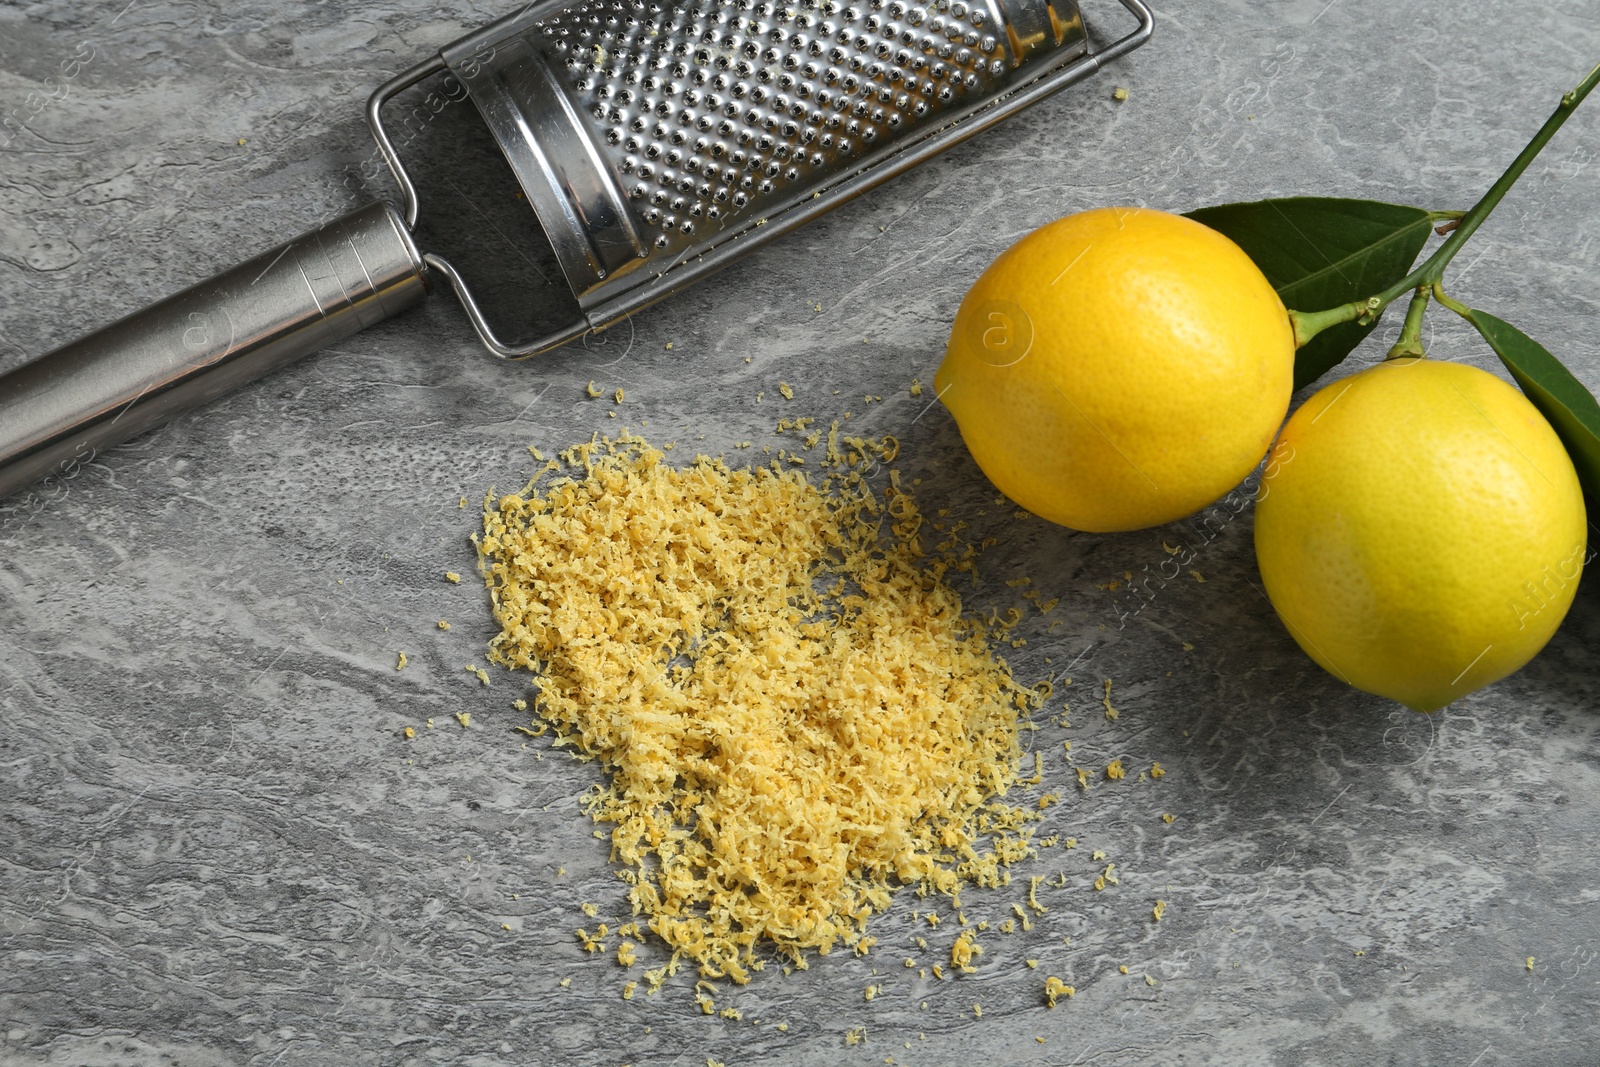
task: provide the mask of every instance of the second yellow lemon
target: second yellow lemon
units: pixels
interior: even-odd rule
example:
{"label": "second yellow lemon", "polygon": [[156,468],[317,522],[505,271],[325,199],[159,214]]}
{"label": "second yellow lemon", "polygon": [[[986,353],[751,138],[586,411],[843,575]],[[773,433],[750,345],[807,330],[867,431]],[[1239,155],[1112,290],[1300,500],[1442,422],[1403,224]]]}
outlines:
{"label": "second yellow lemon", "polygon": [[1257,556],[1266,591],[1295,640],[1325,669],[1357,687],[1429,712],[1509,674],[1531,659],[1554,634],[1573,600],[1586,554],[1586,513],[1578,477],[1560,439],[1537,409],[1512,386],[1475,367],[1432,359],[1399,359],[1385,362],[1326,386],[1305,403],[1286,424],[1260,492],[1255,529]]}
{"label": "second yellow lemon", "polygon": [[1076,529],[1099,532],[1137,529],[1181,519],[1219,498],[1257,466],[1284,418],[1292,389],[1295,340],[1285,307],[1255,264],[1230,239],[1190,219],[1150,209],[1105,207],[1060,219],[1026,236],[1000,256],[979,278],[961,304],[935,384],[977,463],[1001,491],[1036,515]]}

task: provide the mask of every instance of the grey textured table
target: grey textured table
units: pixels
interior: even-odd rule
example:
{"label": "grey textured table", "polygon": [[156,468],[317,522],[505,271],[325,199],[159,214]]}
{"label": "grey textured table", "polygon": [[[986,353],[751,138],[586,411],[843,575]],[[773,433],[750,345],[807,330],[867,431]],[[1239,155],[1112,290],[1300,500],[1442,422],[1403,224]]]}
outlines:
{"label": "grey textured table", "polygon": [[[1462,207],[1474,199],[1600,53],[1600,23],[1587,3],[1173,0],[1152,44],[1119,66],[803,230],[724,276],[638,316],[605,347],[503,366],[480,351],[448,296],[104,456],[46,497],[0,504],[0,1060],[8,1064],[851,1063],[1579,1064],[1596,1062],[1600,775],[1594,749],[1600,602],[1591,577],[1555,642],[1523,672],[1428,719],[1342,687],[1298,652],[1256,589],[1248,510],[1211,524],[1104,537],[1007,522],[973,604],[1004,604],[1015,573],[1062,599],[1061,625],[1012,655],[1025,680],[1074,660],[1074,755],[1167,766],[1165,779],[1071,790],[1054,725],[1035,736],[1066,799],[1045,826],[1080,839],[1018,872],[1066,876],[1028,934],[987,934],[979,973],[941,982],[900,966],[918,932],[909,896],[875,924],[880,948],[717,993],[745,1019],[701,1016],[684,977],[624,1003],[616,963],[586,957],[572,935],[587,901],[615,926],[625,897],[576,802],[596,773],[510,733],[527,681],[496,670],[487,689],[465,672],[492,631],[481,586],[440,580],[472,569],[473,499],[522,484],[531,443],[550,450],[625,424],[711,452],[769,433],[779,415],[854,413],[853,426],[901,435],[923,506],[983,510],[994,503],[946,413],[906,389],[936,368],[955,303],[982,266],[1019,235],[1057,215],[1112,202],[1173,208],[1305,192]],[[371,87],[506,7],[492,3],[133,0],[91,5],[45,0],[0,9],[0,114],[23,121],[0,140],[0,368],[5,368],[389,189],[373,162],[360,107]],[[1454,269],[1454,293],[1525,326],[1597,388],[1595,111],[1572,121]],[[1205,582],[1175,582],[1136,616],[1102,584],[1161,560],[1175,538],[1197,548]],[[1500,371],[1492,356],[1446,314],[1431,316],[1434,352]],[[458,193],[514,228],[520,210],[458,176]],[[1006,917],[1016,888],[968,897],[973,919]],[[588,380],[628,391],[620,420],[582,394]],[[1049,1011],[1039,995],[1046,972],[1075,983],[1077,997]],[[524,287],[529,276],[490,233],[480,251]],[[1116,861],[1121,883],[1096,894],[1090,848]],[[1094,713],[1106,677],[1121,719]],[[780,378],[798,387],[794,404],[774,400]],[[1381,358],[1376,338],[1349,365]]]}

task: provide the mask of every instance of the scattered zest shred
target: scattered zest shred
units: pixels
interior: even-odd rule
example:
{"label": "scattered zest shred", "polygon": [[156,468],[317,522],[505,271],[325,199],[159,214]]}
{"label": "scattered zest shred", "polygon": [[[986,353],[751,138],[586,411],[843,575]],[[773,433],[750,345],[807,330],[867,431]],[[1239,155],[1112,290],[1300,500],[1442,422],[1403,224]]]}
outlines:
{"label": "scattered zest shred", "polygon": [[976,973],[976,968],[972,966],[972,960],[983,952],[983,948],[975,943],[975,930],[967,929],[959,934],[952,946],[951,953],[951,965],[963,973]]}

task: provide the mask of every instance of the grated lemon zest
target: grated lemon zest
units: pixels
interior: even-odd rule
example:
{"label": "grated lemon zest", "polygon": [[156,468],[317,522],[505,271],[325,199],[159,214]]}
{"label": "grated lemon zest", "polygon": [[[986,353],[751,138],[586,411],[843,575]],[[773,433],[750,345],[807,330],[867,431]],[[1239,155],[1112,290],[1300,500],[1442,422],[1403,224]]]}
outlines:
{"label": "grated lemon zest", "polygon": [[[930,555],[917,538],[924,521],[912,498],[892,485],[877,493],[854,474],[813,485],[800,470],[739,469],[706,457],[673,469],[660,451],[626,433],[614,440],[594,438],[561,454],[573,476],[488,503],[478,549],[500,632],[491,642],[490,660],[540,675],[536,710],[554,728],[556,744],[603,765],[609,780],[584,798],[591,818],[612,824],[612,855],[632,873],[631,903],[673,954],[667,966],[644,975],[653,992],[682,959],[695,962],[702,976],[747,982],[759,946],[769,942],[800,968],[806,951],[862,946],[867,919],[887,906],[897,883],[946,895],[957,908],[962,885],[997,887],[1010,881],[1004,867],[1034,853],[1029,812],[991,800],[1018,782],[1018,714],[1040,703],[994,654],[995,628],[965,615],[946,575],[970,570],[970,559]],[[872,451],[886,460],[898,454],[899,443],[888,437]],[[828,432],[830,459],[838,456],[836,423]],[[842,579],[836,596],[821,590]]]}

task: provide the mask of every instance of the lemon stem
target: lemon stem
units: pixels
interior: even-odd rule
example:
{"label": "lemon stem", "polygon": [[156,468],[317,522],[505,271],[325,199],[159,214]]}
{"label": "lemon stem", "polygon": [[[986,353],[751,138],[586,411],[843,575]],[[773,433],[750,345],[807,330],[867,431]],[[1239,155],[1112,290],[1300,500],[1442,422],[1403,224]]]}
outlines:
{"label": "lemon stem", "polygon": [[[1297,346],[1302,346],[1322,331],[1345,322],[1358,321],[1365,325],[1375,321],[1393,300],[1408,292],[1416,292],[1407,317],[1407,331],[1410,327],[1413,313],[1418,317],[1418,337],[1420,333],[1420,316],[1427,299],[1422,290],[1429,290],[1453,311],[1462,306],[1446,299],[1438,288],[1445,268],[1492,212],[1569,117],[1600,82],[1600,65],[1596,65],[1578,86],[1564,95],[1556,109],[1506,170],[1477,203],[1464,214],[1445,242],[1421,265],[1404,278],[1379,294],[1320,312],[1290,311]],[[1403,331],[1402,344],[1408,335]]]}
{"label": "lemon stem", "polygon": [[1442,305],[1464,318],[1469,318],[1471,314],[1471,309],[1448,296],[1444,291],[1440,282],[1435,282],[1432,286],[1432,292],[1435,299]]}
{"label": "lemon stem", "polygon": [[1304,312],[1293,310],[1288,312],[1293,328],[1296,348],[1303,347],[1322,331],[1337,325],[1355,320],[1371,313],[1374,317],[1382,311],[1383,305],[1378,302],[1379,297],[1373,297],[1319,312]]}
{"label": "lemon stem", "polygon": [[1405,321],[1399,339],[1387,354],[1386,359],[1393,359],[1409,357],[1421,358],[1426,354],[1421,341],[1421,328],[1425,312],[1432,290],[1432,285],[1420,285],[1414,292],[1406,314]]}

